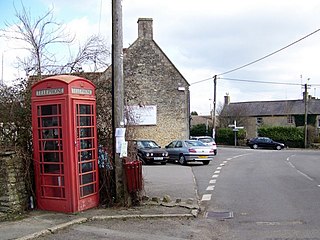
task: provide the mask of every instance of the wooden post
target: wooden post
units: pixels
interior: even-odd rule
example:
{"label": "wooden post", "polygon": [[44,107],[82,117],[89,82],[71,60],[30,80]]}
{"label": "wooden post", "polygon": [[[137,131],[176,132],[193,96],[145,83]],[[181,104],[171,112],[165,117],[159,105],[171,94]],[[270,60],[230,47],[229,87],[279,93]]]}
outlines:
{"label": "wooden post", "polygon": [[124,123],[124,109],[124,94],[123,71],[123,42],[122,19],[122,9],[121,0],[112,0],[112,88],[113,104],[112,108],[113,118],[113,155],[115,171],[115,186],[116,202],[125,205],[126,197],[126,189],[124,186],[124,171],[123,167],[122,160],[119,153],[116,153],[116,140],[115,133],[117,128],[123,127]]}

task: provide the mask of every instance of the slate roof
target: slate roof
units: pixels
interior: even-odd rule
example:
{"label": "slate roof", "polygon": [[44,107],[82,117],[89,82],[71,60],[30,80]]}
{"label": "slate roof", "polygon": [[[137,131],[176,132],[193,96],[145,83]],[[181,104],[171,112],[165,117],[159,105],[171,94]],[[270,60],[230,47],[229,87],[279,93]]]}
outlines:
{"label": "slate roof", "polygon": [[[266,101],[244,102],[230,103],[224,106],[221,116],[230,116],[234,115],[243,116],[276,116],[293,115],[297,115],[304,114],[305,110],[305,102],[302,100],[284,100],[280,101]],[[320,115],[320,99],[309,99],[308,104],[308,114]]]}

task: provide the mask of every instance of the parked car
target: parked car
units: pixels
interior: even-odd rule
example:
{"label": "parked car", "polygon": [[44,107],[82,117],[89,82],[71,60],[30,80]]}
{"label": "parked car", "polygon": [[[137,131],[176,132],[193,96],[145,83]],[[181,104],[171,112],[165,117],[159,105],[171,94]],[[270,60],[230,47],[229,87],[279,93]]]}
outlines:
{"label": "parked car", "polygon": [[166,164],[169,158],[168,153],[165,149],[161,148],[155,141],[151,140],[135,140],[134,143],[137,149],[137,153],[140,160],[145,164],[156,163],[160,163],[164,166]]}
{"label": "parked car", "polygon": [[205,144],[200,141],[196,140],[175,140],[169,144],[165,147],[167,152],[169,153],[169,161],[175,162],[178,161],[181,165],[185,165],[189,162],[201,162],[205,165],[208,165],[210,162],[214,157],[214,149],[205,145]]}
{"label": "parked car", "polygon": [[208,136],[194,136],[189,138],[192,140],[198,140],[204,143],[205,145],[210,146],[211,146],[214,151],[214,155],[218,154],[217,153],[217,146],[215,141],[212,137]]}
{"label": "parked car", "polygon": [[247,145],[252,149],[263,148],[267,148],[280,150],[284,148],[285,148],[285,144],[274,141],[271,139],[267,137],[256,137],[247,141]]}

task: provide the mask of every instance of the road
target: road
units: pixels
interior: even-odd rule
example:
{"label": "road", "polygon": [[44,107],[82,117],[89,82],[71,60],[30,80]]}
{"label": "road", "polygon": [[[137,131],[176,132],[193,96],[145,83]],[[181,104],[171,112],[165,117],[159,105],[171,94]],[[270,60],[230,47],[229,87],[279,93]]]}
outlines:
{"label": "road", "polygon": [[[150,219],[146,220],[140,219],[130,220],[96,221],[74,226],[55,234],[42,239],[157,239],[171,240],[186,239],[222,240],[320,240],[320,151],[290,150],[281,150],[283,151],[220,148],[216,159],[207,166],[196,164],[189,166],[181,166],[181,171],[185,168],[192,168],[196,181],[198,192],[204,211],[197,219]],[[174,165],[169,164],[161,167],[165,174],[166,168]]]}
{"label": "road", "polygon": [[244,240],[251,239],[276,240],[285,239],[289,240],[304,239],[320,239],[320,162],[319,151],[289,150],[275,151],[271,150],[231,149],[224,149],[219,152],[218,161],[211,173],[207,186],[204,184],[209,174],[206,169],[198,168],[192,168],[197,179],[199,193],[203,200],[202,202],[207,211],[207,218],[216,220],[219,216],[221,221],[212,221],[220,231],[221,236],[217,239],[235,239]]}

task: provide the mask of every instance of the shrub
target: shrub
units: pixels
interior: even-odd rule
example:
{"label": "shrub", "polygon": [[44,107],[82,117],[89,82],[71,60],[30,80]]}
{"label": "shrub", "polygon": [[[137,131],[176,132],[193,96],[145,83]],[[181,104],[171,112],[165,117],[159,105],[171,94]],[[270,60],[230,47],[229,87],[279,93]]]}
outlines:
{"label": "shrub", "polygon": [[[232,128],[218,128],[216,134],[216,141],[218,144],[233,145],[234,145],[234,134],[235,134]],[[237,131],[237,145],[239,145],[238,143],[241,143],[241,145],[245,143],[246,133],[247,132],[243,129],[239,129],[238,133]]]}
{"label": "shrub", "polygon": [[276,127],[260,127],[258,130],[258,136],[271,138],[275,141],[282,142],[286,144],[287,146],[292,147],[303,147],[304,145],[304,129],[300,127],[299,128],[293,127],[282,127],[278,126]]}

